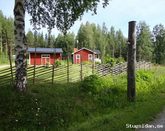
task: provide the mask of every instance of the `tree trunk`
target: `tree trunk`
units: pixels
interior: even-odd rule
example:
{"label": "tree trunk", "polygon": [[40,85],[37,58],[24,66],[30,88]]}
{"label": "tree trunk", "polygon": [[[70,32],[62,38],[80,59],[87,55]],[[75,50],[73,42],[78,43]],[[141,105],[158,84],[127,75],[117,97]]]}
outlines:
{"label": "tree trunk", "polygon": [[1,50],[0,51],[2,55],[3,50],[2,41],[2,37],[0,35],[0,46]]}
{"label": "tree trunk", "polygon": [[115,51],[114,44],[113,42],[112,49],[112,58],[114,58]]}
{"label": "tree trunk", "polygon": [[16,72],[15,76],[16,75],[15,79],[16,81],[15,85],[16,89],[20,91],[21,92],[26,91],[27,79],[27,62],[26,60],[27,48],[25,36],[25,15],[24,0],[15,0],[14,15],[14,23],[15,31],[14,29],[15,41],[15,53],[16,57],[15,60]]}

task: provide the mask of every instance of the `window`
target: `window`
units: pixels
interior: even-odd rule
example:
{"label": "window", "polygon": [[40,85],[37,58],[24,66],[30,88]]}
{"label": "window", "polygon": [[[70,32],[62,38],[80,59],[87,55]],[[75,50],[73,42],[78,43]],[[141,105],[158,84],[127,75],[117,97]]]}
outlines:
{"label": "window", "polygon": [[80,59],[80,54],[76,54],[76,59]]}
{"label": "window", "polygon": [[50,58],[50,54],[41,54],[41,57],[44,58]]}
{"label": "window", "polygon": [[91,60],[92,62],[93,58],[92,54],[88,54],[88,60]]}

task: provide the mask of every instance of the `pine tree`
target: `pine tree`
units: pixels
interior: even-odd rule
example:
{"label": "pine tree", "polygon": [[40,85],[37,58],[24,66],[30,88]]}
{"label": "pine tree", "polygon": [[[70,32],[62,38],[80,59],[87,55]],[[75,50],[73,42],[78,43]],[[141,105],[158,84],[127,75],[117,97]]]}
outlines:
{"label": "pine tree", "polygon": [[148,25],[144,22],[140,22],[137,27],[137,59],[138,61],[143,60],[150,61],[152,60],[153,46],[151,37],[151,33]]}

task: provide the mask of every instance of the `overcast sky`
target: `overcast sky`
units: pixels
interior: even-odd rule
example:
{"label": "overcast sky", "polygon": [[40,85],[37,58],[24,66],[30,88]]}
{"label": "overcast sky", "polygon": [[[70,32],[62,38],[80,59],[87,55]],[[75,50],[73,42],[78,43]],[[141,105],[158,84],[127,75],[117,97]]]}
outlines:
{"label": "overcast sky", "polygon": [[[110,5],[104,9],[101,7],[98,8],[97,15],[92,16],[91,14],[93,14],[90,12],[85,14],[82,19],[77,21],[71,29],[70,31],[72,31],[76,33],[79,28],[81,23],[86,23],[86,21],[97,24],[102,25],[103,22],[105,22],[108,29],[112,26],[114,26],[116,30],[121,29],[125,36],[127,37],[128,27],[128,22],[134,20],[138,22],[140,21],[144,21],[149,25],[151,29],[157,24],[163,23],[161,24],[165,25],[165,0],[111,0]],[[13,14],[14,0],[0,0],[0,10],[2,10],[5,16],[9,16],[13,17]],[[30,28],[32,29],[29,22],[30,16],[26,15],[26,23],[25,28],[26,26],[26,33]],[[53,31],[57,36],[58,31],[55,29]],[[43,31],[46,32],[46,30]]]}

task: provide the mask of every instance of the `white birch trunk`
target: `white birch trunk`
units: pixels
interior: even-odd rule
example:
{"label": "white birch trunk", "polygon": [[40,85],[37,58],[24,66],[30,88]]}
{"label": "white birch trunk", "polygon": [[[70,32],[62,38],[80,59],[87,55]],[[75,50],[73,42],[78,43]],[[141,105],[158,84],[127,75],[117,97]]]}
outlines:
{"label": "white birch trunk", "polygon": [[14,29],[15,41],[15,51],[16,55],[15,62],[16,70],[15,85],[16,89],[17,89],[22,92],[22,91],[26,91],[27,79],[27,62],[26,60],[27,48],[25,36],[25,13],[24,0],[15,0],[14,15],[14,23],[15,31]]}

